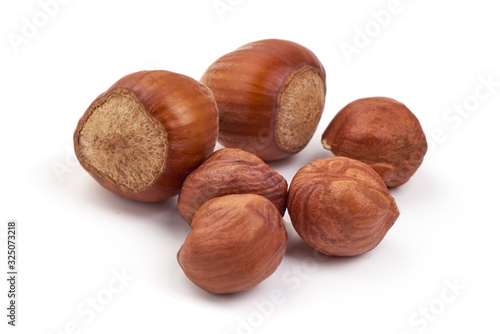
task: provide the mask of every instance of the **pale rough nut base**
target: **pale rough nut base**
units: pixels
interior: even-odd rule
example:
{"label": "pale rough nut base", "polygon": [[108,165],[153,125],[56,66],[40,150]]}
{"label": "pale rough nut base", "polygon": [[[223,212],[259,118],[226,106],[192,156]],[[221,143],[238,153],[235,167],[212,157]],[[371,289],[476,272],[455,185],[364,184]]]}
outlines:
{"label": "pale rough nut base", "polygon": [[166,129],[147,112],[132,92],[124,89],[117,89],[97,103],[89,112],[81,128],[78,139],[77,147],[77,153],[84,162],[96,170],[100,175],[105,176],[113,181],[120,187],[131,192],[137,192],[148,188],[164,170],[166,163],[168,151],[168,142]]}
{"label": "pale rough nut base", "polygon": [[277,146],[284,151],[292,153],[296,153],[300,151],[308,144],[316,129],[324,109],[326,88],[325,82],[316,68],[306,65],[291,73],[286,80],[278,96],[278,104],[275,116],[275,138]]}

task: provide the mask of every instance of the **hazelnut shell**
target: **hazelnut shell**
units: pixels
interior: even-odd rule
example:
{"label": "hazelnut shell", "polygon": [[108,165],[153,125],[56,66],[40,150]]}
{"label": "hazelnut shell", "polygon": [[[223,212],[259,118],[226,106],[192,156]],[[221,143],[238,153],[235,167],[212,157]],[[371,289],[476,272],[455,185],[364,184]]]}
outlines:
{"label": "hazelnut shell", "polygon": [[226,147],[240,148],[255,154],[265,161],[278,160],[299,152],[307,145],[315,131],[323,111],[326,91],[326,73],[321,63],[312,51],[294,42],[276,39],[269,39],[249,43],[217,59],[206,71],[201,79],[212,91],[219,107],[220,126],[218,142]]}
{"label": "hazelnut shell", "polygon": [[86,171],[102,186],[112,192],[126,198],[147,202],[162,201],[177,194],[186,176],[203,162],[214,150],[218,129],[218,110],[212,94],[206,86],[190,77],[167,71],[156,70],[133,73],[120,79],[105,92],[95,99],[81,118],[74,133],[74,146],[77,158]]}

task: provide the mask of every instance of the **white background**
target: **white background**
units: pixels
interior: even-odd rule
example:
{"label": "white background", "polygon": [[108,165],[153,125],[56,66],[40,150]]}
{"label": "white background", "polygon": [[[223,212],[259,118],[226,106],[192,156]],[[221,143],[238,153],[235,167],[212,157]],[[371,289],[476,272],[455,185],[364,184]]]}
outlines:
{"label": "white background", "polygon": [[[0,207],[2,272],[6,272],[5,230],[8,219],[19,221],[19,267],[18,328],[6,326],[7,284],[3,277],[0,285],[1,333],[78,333],[425,333],[497,333],[500,294],[498,260],[500,250],[498,153],[500,114],[500,20],[493,0],[458,1],[402,0],[394,8],[391,0],[361,1],[306,1],[220,0],[231,8],[219,16],[212,0],[184,1],[63,1],[47,15],[38,1],[3,1],[0,7],[1,37],[0,87],[1,95],[0,134],[2,187]],[[354,258],[321,260],[298,238],[286,215],[289,246],[280,268],[268,279],[248,292],[219,297],[200,290],[183,275],[175,256],[189,230],[176,211],[176,198],[163,203],[145,204],[122,199],[104,190],[77,164],[72,151],[72,134],[77,122],[92,100],[122,76],[142,69],[166,69],[199,78],[213,60],[243,44],[265,38],[291,39],[313,50],[327,70],[327,100],[323,117],[308,147],[293,158],[270,164],[290,181],[299,168],[312,160],[331,156],[320,145],[321,134],[338,109],[360,97],[387,96],[402,101],[417,115],[426,133],[430,149],[420,169],[406,185],[392,191],[402,214],[380,245],[370,253]],[[392,8],[390,20],[382,15],[383,26],[375,20],[375,13]],[[348,58],[340,47],[349,44],[358,49]],[[114,278],[121,271],[128,277],[123,284]],[[37,31],[26,29],[27,22],[38,24]],[[20,45],[12,44],[13,35],[24,39]],[[93,311],[89,303],[96,298],[98,311]],[[368,29],[369,40],[359,32]]]}

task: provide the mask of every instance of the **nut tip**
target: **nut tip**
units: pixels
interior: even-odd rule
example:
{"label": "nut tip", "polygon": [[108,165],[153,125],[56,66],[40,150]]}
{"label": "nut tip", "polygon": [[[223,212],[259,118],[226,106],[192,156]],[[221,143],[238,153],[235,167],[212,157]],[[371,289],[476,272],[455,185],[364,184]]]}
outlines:
{"label": "nut tip", "polygon": [[323,146],[323,147],[327,150],[331,151],[332,147],[328,144],[326,138],[324,140],[323,138],[321,142]]}

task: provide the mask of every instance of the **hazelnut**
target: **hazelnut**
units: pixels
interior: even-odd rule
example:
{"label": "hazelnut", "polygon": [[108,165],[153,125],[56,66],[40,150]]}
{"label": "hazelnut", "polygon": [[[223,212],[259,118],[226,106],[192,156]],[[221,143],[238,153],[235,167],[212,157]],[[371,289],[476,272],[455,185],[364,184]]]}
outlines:
{"label": "hazelnut", "polygon": [[379,175],[372,170],[369,166],[359,161],[343,157],[333,157],[314,161],[299,170],[291,182],[287,206],[291,221],[299,236],[308,244],[321,253],[332,256],[355,256],[369,251],[378,245],[399,216],[399,212],[395,202]]}
{"label": "hazelnut", "polygon": [[183,75],[171,72],[158,70],[133,73],[120,79],[90,105],[80,120],[74,134],[74,148],[79,162],[90,175],[105,188],[126,198],[147,202],[160,201],[177,194],[186,176],[203,162],[214,151],[218,128],[218,113],[216,104],[210,91],[206,86],[193,79]]}
{"label": "hazelnut", "polygon": [[283,258],[286,249],[287,235],[281,215],[273,204],[267,198],[253,194],[234,194],[221,197],[214,198],[205,203],[196,213],[191,224],[192,230],[181,247],[177,255],[178,262],[187,277],[195,284],[206,291],[218,294],[233,293],[250,289],[258,284],[268,277],[276,270]]}
{"label": "hazelnut", "polygon": [[416,116],[403,104],[393,99],[382,97],[360,99],[350,103],[337,113],[323,134],[322,139],[322,145],[336,155],[348,157],[365,162],[380,175],[388,187],[394,187],[404,184],[416,171],[421,164],[427,149],[427,144],[424,132]]}
{"label": "hazelnut", "polygon": [[186,222],[190,224],[197,210],[210,199],[231,194],[239,194],[252,193],[266,197],[274,204],[283,217],[286,209],[287,181],[262,160],[253,154],[239,149],[225,148],[212,153],[205,162],[188,176],[182,186],[178,199],[178,210]]}
{"label": "hazelnut", "polygon": [[325,79],[326,75],[322,64],[310,50],[294,42],[275,39],[270,39],[249,43],[219,58],[205,72],[201,79],[212,91],[217,102],[219,110],[219,143],[226,147],[240,148],[255,154],[265,161],[280,159],[299,152],[307,145],[315,131],[323,111],[326,91]]}

